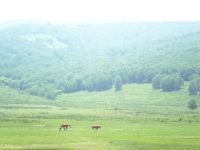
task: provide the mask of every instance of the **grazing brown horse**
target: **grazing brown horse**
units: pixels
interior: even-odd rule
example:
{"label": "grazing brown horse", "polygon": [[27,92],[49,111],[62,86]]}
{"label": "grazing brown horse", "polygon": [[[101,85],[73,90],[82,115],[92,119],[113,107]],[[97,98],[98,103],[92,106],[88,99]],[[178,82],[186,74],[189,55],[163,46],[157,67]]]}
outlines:
{"label": "grazing brown horse", "polygon": [[59,131],[63,128],[65,130],[72,127],[70,126],[72,125],[66,124],[62,124],[59,129]]}
{"label": "grazing brown horse", "polygon": [[91,126],[92,130],[97,129],[95,130],[101,129],[101,126],[99,125],[93,125]]}

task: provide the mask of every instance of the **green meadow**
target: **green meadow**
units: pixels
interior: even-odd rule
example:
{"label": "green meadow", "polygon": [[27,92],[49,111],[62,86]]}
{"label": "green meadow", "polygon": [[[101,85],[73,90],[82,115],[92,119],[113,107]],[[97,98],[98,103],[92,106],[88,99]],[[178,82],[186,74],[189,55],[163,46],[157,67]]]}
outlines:
{"label": "green meadow", "polygon": [[[199,108],[192,111],[187,108],[187,104],[190,99],[196,99],[200,105],[199,95],[195,96],[189,96],[187,90],[188,86],[187,82],[181,90],[174,92],[164,92],[152,89],[151,84],[133,84],[125,85],[121,91],[117,92],[112,89],[108,91],[98,92],[80,92],[69,94],[61,94],[56,99],[51,101],[22,93],[8,88],[1,88],[0,91],[0,149],[22,149],[39,150],[44,149],[83,150],[200,150],[200,112]],[[59,131],[59,126],[64,123],[71,124],[72,128],[66,131]],[[90,126],[95,124],[99,124],[103,127],[98,131],[92,130]]]}

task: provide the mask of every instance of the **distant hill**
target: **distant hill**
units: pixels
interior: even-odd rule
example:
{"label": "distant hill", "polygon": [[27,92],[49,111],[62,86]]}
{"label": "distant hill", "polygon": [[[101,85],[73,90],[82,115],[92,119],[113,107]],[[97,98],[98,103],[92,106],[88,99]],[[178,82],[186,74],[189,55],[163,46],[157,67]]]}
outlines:
{"label": "distant hill", "polygon": [[98,91],[110,89],[113,86],[114,80],[119,75],[122,79],[124,84],[129,83],[136,82],[140,83],[151,82],[152,78],[158,73],[163,72],[167,73],[171,72],[180,73],[189,68],[194,70],[200,74],[200,22],[156,22],[152,23],[128,23],[114,24],[92,25],[68,26],[50,25],[52,24],[43,25],[25,24],[8,27],[0,30],[0,86],[8,86],[27,93],[52,99],[57,95],[64,92],[66,93],[84,90],[93,91]]}

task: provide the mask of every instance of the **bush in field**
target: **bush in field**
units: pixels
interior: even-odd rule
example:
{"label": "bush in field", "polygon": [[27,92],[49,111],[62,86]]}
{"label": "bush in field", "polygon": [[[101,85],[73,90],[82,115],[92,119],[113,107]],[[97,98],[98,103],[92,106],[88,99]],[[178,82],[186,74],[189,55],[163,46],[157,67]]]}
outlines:
{"label": "bush in field", "polygon": [[37,85],[32,85],[34,86],[28,89],[27,90],[27,91],[30,95],[41,96],[40,89]]}
{"label": "bush in field", "polygon": [[57,95],[56,94],[54,91],[50,91],[46,94],[46,98],[49,99],[55,100],[53,99],[55,99]]}
{"label": "bush in field", "polygon": [[197,103],[195,99],[191,99],[188,103],[188,108],[192,110],[197,109],[198,105],[197,107]]}
{"label": "bush in field", "polygon": [[168,75],[162,78],[160,84],[161,82],[161,87],[163,91],[175,91],[180,89],[183,84],[183,80],[180,76],[176,75]]}
{"label": "bush in field", "polygon": [[164,75],[159,74],[155,76],[154,76],[152,80],[152,87],[155,89],[160,89],[161,87],[161,82],[160,84],[162,77],[163,79]]}
{"label": "bush in field", "polygon": [[193,75],[193,79],[192,77],[189,85],[188,90],[191,96],[192,95],[197,95],[200,90],[200,77],[196,75],[194,77]]}
{"label": "bush in field", "polygon": [[116,77],[115,82],[114,86],[115,84],[115,91],[120,91],[122,88],[122,81],[120,77],[118,77],[120,76]]}
{"label": "bush in field", "polygon": [[195,81],[191,81],[189,85],[188,92],[189,90],[190,95],[197,95],[198,91],[198,85]]}

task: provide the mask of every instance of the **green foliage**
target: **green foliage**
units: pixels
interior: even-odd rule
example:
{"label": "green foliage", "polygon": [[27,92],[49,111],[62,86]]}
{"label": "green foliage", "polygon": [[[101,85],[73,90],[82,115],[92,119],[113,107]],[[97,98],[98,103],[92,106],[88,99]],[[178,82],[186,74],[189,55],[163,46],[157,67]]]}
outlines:
{"label": "green foliage", "polygon": [[119,76],[117,76],[115,80],[114,87],[115,85],[115,91],[120,91],[121,90],[123,85],[122,82],[121,77]]}
{"label": "green foliage", "polygon": [[157,74],[159,75],[155,75],[152,80],[152,87],[155,89],[160,89],[161,87],[161,80],[164,76],[165,75]]}
{"label": "green foliage", "polygon": [[52,100],[56,98],[56,93],[53,91],[48,91],[47,95],[46,93],[46,98],[48,99],[52,99]]}
{"label": "green foliage", "polygon": [[177,75],[166,75],[166,76],[162,78],[160,83],[161,85],[162,90],[165,91],[175,91],[180,89],[183,84],[183,81],[181,77]]}
{"label": "green foliage", "polygon": [[195,72],[196,72],[194,68],[186,68],[182,70],[181,73],[180,73],[182,78],[186,81],[188,81],[193,74],[195,74]]}
{"label": "green foliage", "polygon": [[93,77],[89,78],[89,80],[86,80],[86,81],[84,85],[86,90],[91,91],[100,91],[107,90],[112,88],[112,80],[110,76],[108,75],[96,75]]}
{"label": "green foliage", "polygon": [[64,82],[64,84],[63,89],[64,87],[63,92],[68,93],[79,91],[78,86],[76,81],[72,80]]}
{"label": "green foliage", "polygon": [[27,90],[28,93],[32,95],[41,96],[40,89],[38,86],[34,85],[33,87]]}
{"label": "green foliage", "polygon": [[197,109],[198,105],[197,107],[197,103],[195,99],[191,99],[188,103],[188,108],[193,110],[196,109]]}
{"label": "green foliage", "polygon": [[137,83],[144,83],[145,81],[145,74],[144,70],[139,70],[136,75],[136,79]]}
{"label": "green foliage", "polygon": [[191,78],[190,84],[189,85],[188,90],[191,95],[197,95],[200,90],[200,77],[197,75],[193,75]]}
{"label": "green foliage", "polygon": [[191,95],[197,95],[199,88],[198,84],[194,81],[196,80],[194,80],[190,82],[188,90]]}
{"label": "green foliage", "polygon": [[[182,23],[175,23],[139,23],[92,25],[68,27],[69,26],[43,25],[35,25],[31,24],[14,26],[0,30],[0,85],[23,91],[33,95],[44,97],[50,92],[49,87],[55,91],[60,91],[59,94],[64,93],[70,93],[80,91],[101,91],[111,89],[114,83],[113,77],[120,76],[123,84],[132,83],[151,83],[154,77],[153,88],[160,88],[158,78],[154,76],[159,73],[162,74],[179,74],[186,81],[190,80],[192,76],[200,74],[200,45],[198,39],[200,38],[199,31],[200,22]],[[176,90],[181,87],[172,87],[167,90]]]}

